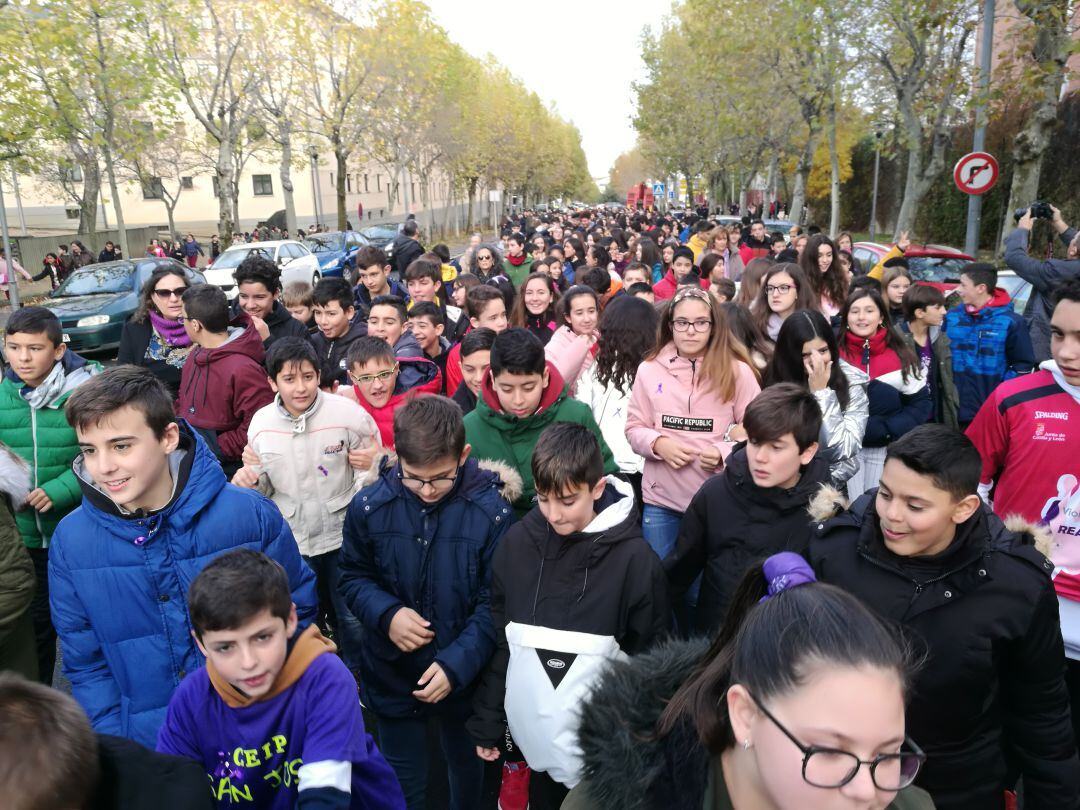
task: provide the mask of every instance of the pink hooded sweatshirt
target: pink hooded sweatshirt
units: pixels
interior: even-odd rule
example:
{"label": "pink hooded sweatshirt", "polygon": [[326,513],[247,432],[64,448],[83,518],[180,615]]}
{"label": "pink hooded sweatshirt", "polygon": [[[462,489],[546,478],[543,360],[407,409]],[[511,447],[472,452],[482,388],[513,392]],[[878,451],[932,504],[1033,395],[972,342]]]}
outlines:
{"label": "pink hooded sweatshirt", "polygon": [[569,326],[561,325],[553,334],[545,348],[545,358],[555,366],[569,387],[568,394],[573,397],[576,392],[577,382],[582,373],[593,364],[598,346],[596,338],[592,336],[580,336],[573,332]]}
{"label": "pink hooded sweatshirt", "polygon": [[736,392],[734,401],[721,402],[716,393],[703,387],[699,376],[701,360],[692,361],[678,355],[673,344],[669,343],[661,349],[656,358],[644,362],[639,366],[633,387],[627,415],[626,434],[632,449],[645,458],[643,474],[643,499],[645,503],[683,512],[700,487],[711,475],[695,460],[678,470],[673,469],[652,451],[653,445],[659,437],[669,437],[695,447],[699,452],[709,447],[717,447],[725,460],[735,443],[722,441],[730,425],[742,422],[745,409],[761,390],[752,368],[736,360]]}

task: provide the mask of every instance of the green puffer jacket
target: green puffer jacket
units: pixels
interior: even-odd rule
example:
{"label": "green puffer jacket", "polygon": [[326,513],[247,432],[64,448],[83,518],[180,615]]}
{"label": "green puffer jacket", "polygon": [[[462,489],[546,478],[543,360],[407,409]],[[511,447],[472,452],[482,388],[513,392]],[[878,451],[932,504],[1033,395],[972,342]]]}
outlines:
{"label": "green puffer jacket", "polygon": [[30,475],[28,466],[6,447],[0,444],[0,670],[15,670],[28,677],[36,677],[36,654],[32,632],[27,633],[28,610],[35,588],[35,575],[32,561],[22,541],[12,513],[13,504],[21,504],[29,491]]}
{"label": "green puffer jacket", "polygon": [[67,422],[63,406],[75,387],[101,371],[101,365],[87,361],[72,352],[65,352],[62,361],[65,378],[58,391],[44,407],[33,409],[21,393],[23,383],[9,368],[0,384],[0,440],[30,464],[32,489],[41,487],[53,503],[52,509],[42,514],[29,507],[17,512],[15,518],[24,543],[29,548],[47,547],[49,540],[59,521],[81,501],[82,494],[71,466],[79,452],[75,431]]}
{"label": "green puffer jacket", "polygon": [[[544,389],[538,409],[533,415],[521,418],[506,413],[502,410],[490,376],[485,377],[482,390],[475,409],[465,417],[466,441],[472,446],[471,455],[479,461],[485,460],[501,462],[521,475],[522,492],[512,503],[517,519],[521,519],[534,505],[535,491],[531,467],[532,453],[541,433],[551,424],[558,422],[570,422],[584,425],[593,431],[599,442],[603,457],[605,474],[618,473],[618,468],[589,407],[567,396],[564,381],[550,360],[547,364],[550,378],[548,386]],[[505,483],[508,476],[501,473]]]}

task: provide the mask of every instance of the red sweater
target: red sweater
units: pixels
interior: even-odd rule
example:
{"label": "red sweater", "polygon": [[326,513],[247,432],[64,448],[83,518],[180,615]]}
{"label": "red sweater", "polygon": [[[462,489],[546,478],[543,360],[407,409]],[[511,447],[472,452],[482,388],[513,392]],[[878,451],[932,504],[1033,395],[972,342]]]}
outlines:
{"label": "red sweater", "polygon": [[966,433],[983,458],[982,483],[995,482],[993,500],[995,512],[1000,516],[1019,515],[1030,522],[1046,525],[1053,534],[1051,557],[1056,566],[1055,587],[1061,596],[1080,602],[1080,464],[1076,455],[1080,444],[1080,404],[1056,383],[1050,371],[1037,371],[1007,381],[999,385],[981,407]]}

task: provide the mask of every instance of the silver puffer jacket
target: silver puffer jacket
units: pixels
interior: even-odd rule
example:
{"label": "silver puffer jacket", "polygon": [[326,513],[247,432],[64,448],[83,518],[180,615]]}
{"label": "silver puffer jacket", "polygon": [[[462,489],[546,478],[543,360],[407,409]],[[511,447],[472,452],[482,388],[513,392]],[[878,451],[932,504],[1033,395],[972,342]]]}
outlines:
{"label": "silver puffer jacket", "polygon": [[847,380],[849,389],[849,401],[847,409],[842,409],[836,394],[830,387],[814,393],[823,414],[819,453],[829,460],[832,479],[835,486],[841,486],[859,470],[858,456],[861,449],[869,411],[867,388],[870,378],[866,373],[840,359],[841,368]]}

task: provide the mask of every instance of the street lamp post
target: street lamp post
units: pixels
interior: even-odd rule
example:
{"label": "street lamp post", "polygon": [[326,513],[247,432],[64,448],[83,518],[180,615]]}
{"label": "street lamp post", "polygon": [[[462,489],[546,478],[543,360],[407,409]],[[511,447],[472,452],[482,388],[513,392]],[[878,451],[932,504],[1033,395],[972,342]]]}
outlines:
{"label": "street lamp post", "polygon": [[[987,128],[987,96],[992,68],[993,37],[995,8],[995,0],[984,0],[979,76],[977,90],[980,100],[975,112],[975,126],[972,151],[979,152],[984,151]],[[968,198],[968,204],[965,245],[965,253],[975,257],[978,247],[981,217],[982,194],[970,194]]]}
{"label": "street lamp post", "polygon": [[870,238],[872,242],[876,235],[876,211],[878,195],[881,143],[883,136],[883,132],[879,129],[875,131],[875,156],[873,182],[872,201],[870,219]]}
{"label": "street lamp post", "polygon": [[309,147],[309,153],[311,160],[311,167],[313,187],[314,209],[316,226],[321,227],[321,208],[320,204],[321,192],[318,170],[318,153],[316,147],[313,145]]}

